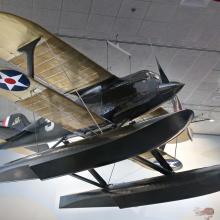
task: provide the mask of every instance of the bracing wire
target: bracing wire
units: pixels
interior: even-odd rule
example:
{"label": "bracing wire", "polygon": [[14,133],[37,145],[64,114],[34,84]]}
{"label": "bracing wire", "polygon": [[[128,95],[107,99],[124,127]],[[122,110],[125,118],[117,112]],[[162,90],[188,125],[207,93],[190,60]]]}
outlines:
{"label": "bracing wire", "polygon": [[[84,106],[90,116],[94,123],[97,127],[101,133],[103,133],[101,128],[93,116],[91,112],[81,96],[80,95],[77,90],[75,91],[78,97]],[[49,49],[55,58],[56,59],[59,61],[60,61],[60,58],[55,54],[53,50],[50,46],[46,40],[46,43]],[[69,81],[73,83],[72,78],[71,80],[67,73],[67,71],[63,67],[61,64],[61,67],[66,76]]]}
{"label": "bracing wire", "polygon": [[90,116],[94,122],[101,133],[103,133],[101,128],[93,116],[86,104],[76,89],[76,92],[79,98],[83,104]]}
{"label": "bracing wire", "polygon": [[[39,147],[38,140],[37,131],[37,127],[36,120],[37,122],[35,113],[33,110],[32,114],[33,112],[33,117],[35,125],[34,127],[35,133],[34,131],[35,135],[35,141],[37,149],[38,154],[39,152]],[[30,93],[32,99],[33,96],[33,92],[35,91],[31,90]]]}
{"label": "bracing wire", "polygon": [[107,40],[106,42],[106,59],[107,71],[109,71],[109,44]]}
{"label": "bracing wire", "polygon": [[131,71],[132,65],[131,60],[131,56],[129,56],[129,74],[131,74],[131,73],[132,69]]}
{"label": "bracing wire", "polygon": [[108,182],[109,185],[110,182],[112,177],[115,167],[116,164],[114,163],[112,168]]}
{"label": "bracing wire", "polygon": [[174,156],[175,154],[175,158],[176,158],[177,152],[178,138],[177,137],[176,139],[175,152]]}

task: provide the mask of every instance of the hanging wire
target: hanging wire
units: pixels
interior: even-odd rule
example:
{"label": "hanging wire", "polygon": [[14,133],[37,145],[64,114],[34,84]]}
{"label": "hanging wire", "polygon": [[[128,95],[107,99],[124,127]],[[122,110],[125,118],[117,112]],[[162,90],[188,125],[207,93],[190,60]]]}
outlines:
{"label": "hanging wire", "polygon": [[131,75],[131,70],[132,66],[130,65],[132,65],[131,60],[131,56],[129,56],[129,72]]}
{"label": "hanging wire", "polygon": [[[39,149],[38,138],[37,131],[37,127],[36,120],[37,122],[35,113],[33,110],[33,117],[35,125],[34,127],[35,131],[34,134],[35,132],[35,142],[37,147],[37,151],[39,154]],[[31,98],[32,99],[34,91],[35,90],[31,90],[30,92]]]}
{"label": "hanging wire", "polygon": [[112,168],[108,182],[109,185],[110,182],[115,168],[116,163],[114,163]]}
{"label": "hanging wire", "polygon": [[175,152],[174,154],[175,156],[176,159],[177,151],[178,140],[178,136],[176,139]]}
{"label": "hanging wire", "polygon": [[[101,128],[93,116],[91,112],[84,101],[76,89],[75,91],[78,97],[81,101],[85,108],[89,114],[91,118],[101,133],[103,133]],[[55,54],[53,50],[50,46],[46,40],[46,43],[49,49],[55,58],[56,59],[59,61],[61,61],[59,57]],[[61,64],[61,67],[68,80],[73,83],[75,83],[70,78],[67,73],[67,71],[63,67]]]}
{"label": "hanging wire", "polygon": [[79,98],[83,104],[90,116],[94,122],[101,133],[103,133],[102,129],[101,128],[93,116],[91,112],[84,101],[76,89],[76,92]]}
{"label": "hanging wire", "polygon": [[152,44],[152,42],[150,38],[147,39],[150,45],[151,51],[154,57],[156,56],[156,53]]}
{"label": "hanging wire", "polygon": [[106,59],[107,71],[109,71],[109,44],[107,40],[106,43],[106,51],[107,55],[106,53]]}

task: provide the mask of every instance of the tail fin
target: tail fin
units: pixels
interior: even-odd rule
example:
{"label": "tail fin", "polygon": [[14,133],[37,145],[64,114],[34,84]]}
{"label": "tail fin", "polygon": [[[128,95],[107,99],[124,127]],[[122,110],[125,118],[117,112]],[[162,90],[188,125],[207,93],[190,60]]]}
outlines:
{"label": "tail fin", "polygon": [[16,130],[21,131],[30,124],[29,120],[24,115],[20,113],[16,113],[14,114],[13,114],[9,116],[2,120],[2,126],[5,127],[16,129]]}

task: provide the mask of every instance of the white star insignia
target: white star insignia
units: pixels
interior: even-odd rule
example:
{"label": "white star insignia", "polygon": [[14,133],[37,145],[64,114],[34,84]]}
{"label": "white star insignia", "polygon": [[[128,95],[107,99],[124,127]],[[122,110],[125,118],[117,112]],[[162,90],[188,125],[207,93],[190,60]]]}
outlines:
{"label": "white star insignia", "polygon": [[[14,76],[8,76],[5,74],[1,72],[0,73],[0,83],[5,84],[11,92],[11,90],[15,87],[13,86],[18,86],[27,88],[28,86],[21,83],[19,81],[22,76],[22,74]],[[10,83],[6,81],[11,81]]]}

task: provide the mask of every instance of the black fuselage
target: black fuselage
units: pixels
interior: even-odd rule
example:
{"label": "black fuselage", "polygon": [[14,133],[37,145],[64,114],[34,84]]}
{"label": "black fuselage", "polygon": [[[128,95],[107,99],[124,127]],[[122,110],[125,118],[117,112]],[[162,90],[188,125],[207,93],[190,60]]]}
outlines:
{"label": "black fuselage", "polygon": [[[103,82],[89,88],[80,91],[81,97],[88,107],[92,111],[102,116],[108,120],[114,123],[122,123],[126,121],[130,120],[146,112],[152,111],[163,103],[167,101],[172,98],[181,89],[183,85],[179,83],[174,83],[162,84],[160,76],[147,70],[143,70],[120,79],[115,77],[108,79]],[[78,102],[82,105],[82,102],[78,98]]]}

